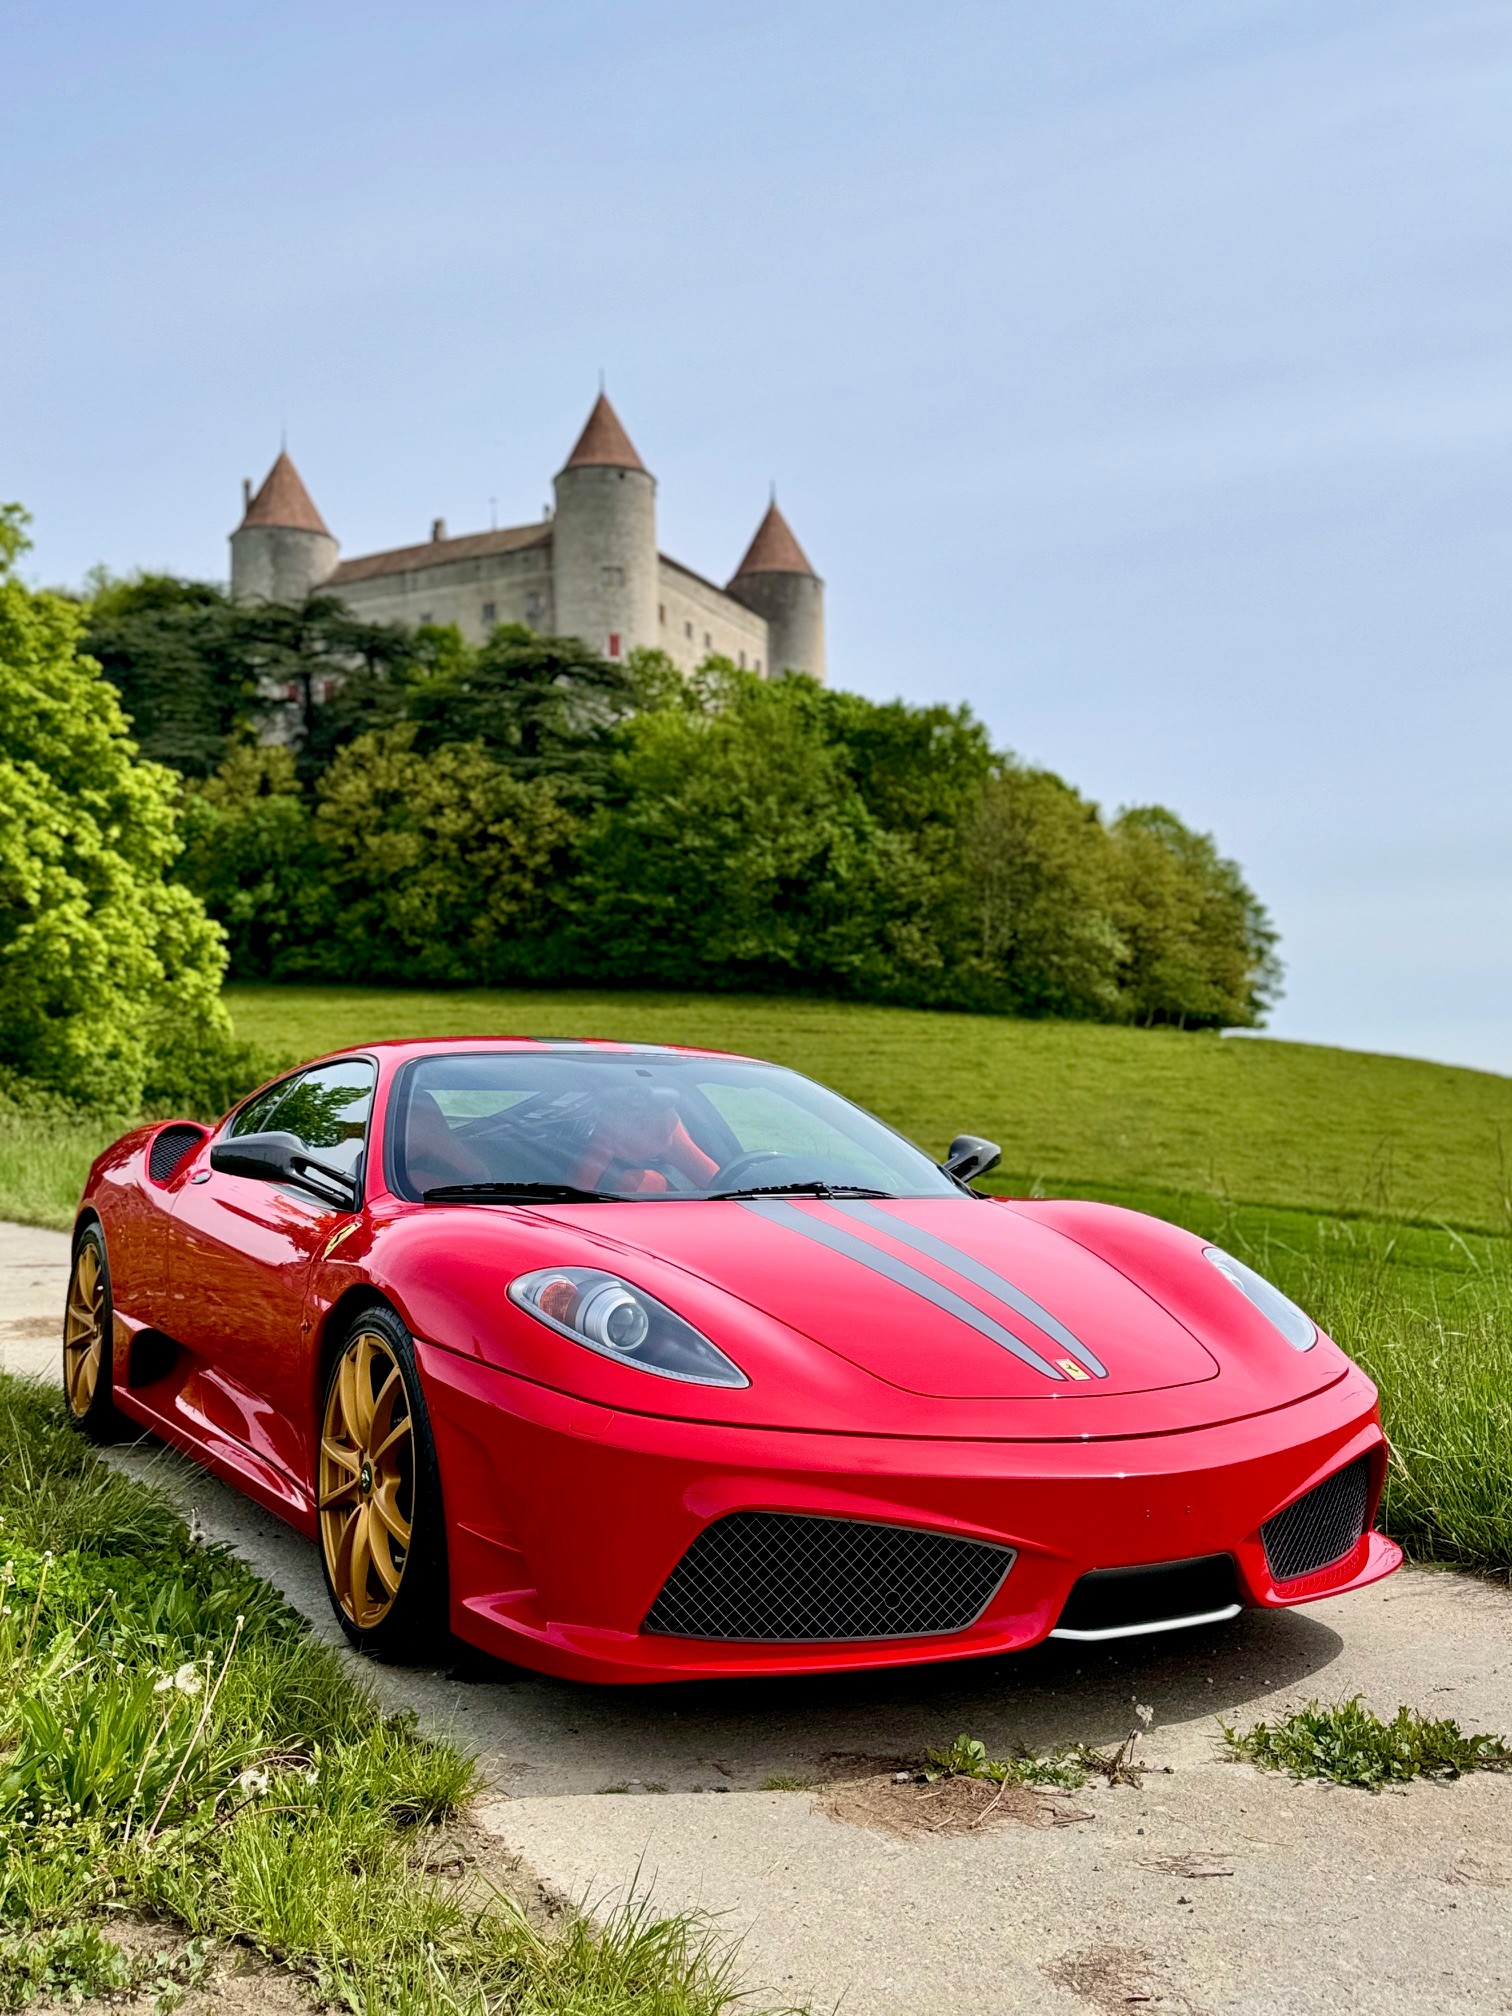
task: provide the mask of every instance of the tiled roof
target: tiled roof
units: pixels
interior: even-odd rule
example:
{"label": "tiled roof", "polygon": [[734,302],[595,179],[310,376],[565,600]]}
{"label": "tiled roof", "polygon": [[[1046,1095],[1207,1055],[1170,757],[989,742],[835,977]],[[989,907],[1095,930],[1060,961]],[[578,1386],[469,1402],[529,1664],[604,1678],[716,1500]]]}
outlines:
{"label": "tiled roof", "polygon": [[773,499],[732,581],[753,573],[781,573],[814,575],[815,572]]}
{"label": "tiled roof", "polygon": [[359,581],[550,544],[553,530],[549,520],[518,527],[502,528],[355,557],[341,562],[322,587],[334,589]]}
{"label": "tiled roof", "polygon": [[241,525],[301,529],[330,535],[304,484],[286,451],[281,451],[262,485],[246,508]]}
{"label": "tiled roof", "polygon": [[606,395],[600,392],[583,430],[564,467],[599,466],[621,467],[648,473]]}

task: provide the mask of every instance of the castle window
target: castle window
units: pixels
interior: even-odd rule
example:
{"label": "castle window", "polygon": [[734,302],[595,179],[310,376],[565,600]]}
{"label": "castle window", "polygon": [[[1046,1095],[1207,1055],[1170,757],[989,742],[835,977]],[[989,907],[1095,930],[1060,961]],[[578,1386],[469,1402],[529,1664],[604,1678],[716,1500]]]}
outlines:
{"label": "castle window", "polygon": [[746,669],[746,653],[742,650],[739,654],[739,665],[741,669]]}
{"label": "castle window", "polygon": [[427,611],[422,613],[419,620],[422,625],[428,625],[432,623],[433,619],[433,612]]}
{"label": "castle window", "polygon": [[531,591],[526,598],[525,612],[527,623],[534,624],[540,620],[542,613],[542,596],[537,592]]}
{"label": "castle window", "polygon": [[759,675],[761,671],[761,661],[758,656],[754,661],[753,669]]}
{"label": "castle window", "polygon": [[690,621],[686,621],[684,627],[686,640],[692,641],[694,634],[694,624]]}
{"label": "castle window", "polygon": [[666,613],[665,604],[658,604],[658,620],[660,625],[665,625],[666,621]]}
{"label": "castle window", "polygon": [[481,612],[483,624],[492,626],[496,621],[496,604],[492,601],[483,603]]}
{"label": "castle window", "polygon": [[618,660],[621,656],[621,633],[609,633],[607,641],[607,656],[613,660]]}
{"label": "castle window", "polygon": [[601,584],[607,587],[623,587],[625,577],[623,567],[606,566],[601,568]]}
{"label": "castle window", "polygon": [[705,650],[712,650],[712,638],[711,633],[705,631],[703,640]]}

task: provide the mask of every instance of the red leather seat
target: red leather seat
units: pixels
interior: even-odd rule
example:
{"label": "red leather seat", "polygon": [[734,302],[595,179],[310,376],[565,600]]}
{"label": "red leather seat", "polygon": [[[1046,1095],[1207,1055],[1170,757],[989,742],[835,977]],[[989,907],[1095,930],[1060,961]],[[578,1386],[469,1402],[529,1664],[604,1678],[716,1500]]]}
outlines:
{"label": "red leather seat", "polygon": [[604,1188],[626,1195],[662,1194],[671,1191],[670,1174],[680,1174],[695,1188],[707,1187],[717,1173],[719,1164],[705,1154],[691,1137],[670,1097],[660,1096],[639,1100],[625,1099],[598,1122],[570,1181],[584,1190]]}

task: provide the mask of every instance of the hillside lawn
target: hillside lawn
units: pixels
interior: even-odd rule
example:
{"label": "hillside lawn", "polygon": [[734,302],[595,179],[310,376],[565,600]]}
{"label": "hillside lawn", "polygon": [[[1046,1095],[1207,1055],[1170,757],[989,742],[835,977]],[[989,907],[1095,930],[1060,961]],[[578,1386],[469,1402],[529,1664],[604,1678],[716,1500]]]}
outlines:
{"label": "hillside lawn", "polygon": [[[1002,1193],[1078,1194],[1128,1205],[1171,1219],[1238,1252],[1289,1290],[1376,1378],[1395,1451],[1385,1523],[1416,1555],[1508,1574],[1512,1556],[1512,1079],[1456,1067],[1271,1040],[897,1010],[774,997],[568,992],[455,992],[244,985],[227,990],[239,1034],[277,1064],[384,1037],[454,1034],[586,1035],[725,1048],[790,1063],[881,1115],[938,1157],[956,1132],[980,1132],[1004,1145],[1003,1167],[982,1187]],[[0,1118],[0,1217],[67,1226],[90,1158],[115,1130],[110,1124]]]}
{"label": "hillside lawn", "polygon": [[1512,1079],[1455,1067],[1273,1040],[906,1010],[777,997],[579,992],[444,992],[242,985],[226,994],[241,1037],[289,1059],[384,1037],[466,1034],[589,1035],[730,1049],[792,1065],[876,1112],[936,1156],[962,1130],[985,1134],[1005,1149],[998,1188],[1155,1189],[1512,1233]]}

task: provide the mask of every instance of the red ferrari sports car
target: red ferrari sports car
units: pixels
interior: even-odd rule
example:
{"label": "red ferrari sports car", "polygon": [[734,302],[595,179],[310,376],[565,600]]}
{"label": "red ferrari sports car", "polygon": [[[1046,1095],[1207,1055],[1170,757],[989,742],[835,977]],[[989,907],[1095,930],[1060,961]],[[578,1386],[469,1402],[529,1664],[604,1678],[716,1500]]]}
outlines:
{"label": "red ferrari sports car", "polygon": [[93,1166],[77,1222],[63,1354],[68,1403],[91,1435],[148,1427],[317,1540],[334,1608],[353,1642],[393,1657],[436,1656],[447,1631],[506,1660],[573,1678],[620,1682],[861,1667],[1001,1653],[1053,1636],[1093,1640],[1221,1621],[1247,1606],[1287,1606],[1361,1586],[1396,1568],[1400,1550],[1372,1526],[1387,1456],[1373,1386],[1297,1306],[1242,1262],[1167,1223],[1097,1203],[987,1198],[968,1187],[998,1159],[993,1144],[963,1135],[942,1166],[862,1110],[790,1070],[737,1056],[605,1041],[457,1040],[376,1044],[309,1064],[252,1094],[216,1128],[171,1121],[127,1134]]}

